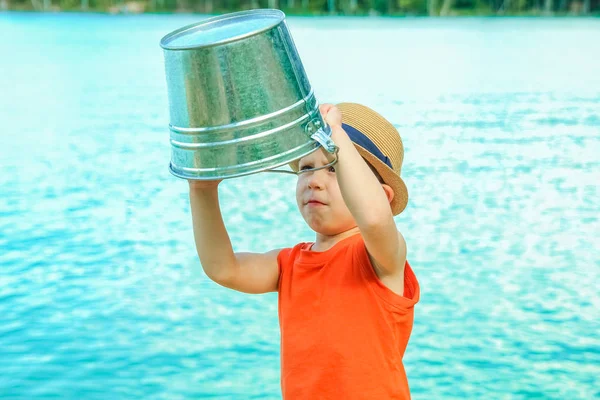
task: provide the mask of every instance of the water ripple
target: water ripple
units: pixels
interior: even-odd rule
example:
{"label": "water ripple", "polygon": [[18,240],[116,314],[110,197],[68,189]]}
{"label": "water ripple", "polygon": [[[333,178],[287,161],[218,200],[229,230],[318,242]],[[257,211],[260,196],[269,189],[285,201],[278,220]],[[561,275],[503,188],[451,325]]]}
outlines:
{"label": "water ripple", "polygon": [[[290,19],[290,25],[310,77],[321,99],[362,101],[380,110],[401,130],[406,150],[403,172],[410,194],[409,207],[396,221],[408,241],[409,257],[422,285],[422,299],[416,309],[416,323],[405,361],[414,399],[589,399],[599,397],[597,378],[600,374],[600,294],[599,188],[600,176],[600,61],[590,49],[600,41],[598,25],[584,19],[482,20]],[[0,150],[0,389],[3,399],[83,398],[88,399],[279,399],[279,337],[276,294],[252,296],[232,292],[213,283],[202,273],[194,248],[186,184],[168,175],[168,108],[159,40],[164,33],[197,20],[198,16],[140,16],[121,18],[99,15],[45,15],[12,13],[3,17],[0,33],[12,41],[0,41],[1,54],[14,54],[23,47],[32,50],[2,61],[0,88],[19,88],[19,96],[0,96],[0,115],[9,139]],[[236,251],[266,251],[313,238],[295,207],[295,177],[264,173],[221,184],[222,210]],[[321,49],[323,34],[339,46]]]}

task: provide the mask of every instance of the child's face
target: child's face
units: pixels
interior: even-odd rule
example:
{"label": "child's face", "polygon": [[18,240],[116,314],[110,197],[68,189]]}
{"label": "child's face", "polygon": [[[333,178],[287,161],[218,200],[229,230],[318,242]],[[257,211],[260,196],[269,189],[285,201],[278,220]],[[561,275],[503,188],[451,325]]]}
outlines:
{"label": "child's face", "polygon": [[[296,198],[299,209],[303,217],[312,230],[320,234],[330,236],[344,232],[355,227],[356,223],[342,197],[335,172],[336,166],[312,172],[299,173],[296,190]],[[299,163],[299,170],[321,167],[329,162],[323,149],[320,149],[302,158]]]}

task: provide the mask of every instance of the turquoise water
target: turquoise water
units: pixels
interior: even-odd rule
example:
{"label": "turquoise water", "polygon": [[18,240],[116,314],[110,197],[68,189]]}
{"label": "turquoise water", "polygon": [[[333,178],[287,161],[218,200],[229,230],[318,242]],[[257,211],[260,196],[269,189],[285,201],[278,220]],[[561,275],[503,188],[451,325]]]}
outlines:
{"label": "turquoise water", "polygon": [[[313,86],[321,102],[358,101],[372,106],[390,118],[403,134],[406,150],[403,173],[410,192],[409,207],[396,221],[408,241],[409,258],[423,287],[405,363],[414,399],[591,399],[600,397],[600,220],[600,23],[593,19],[330,19],[290,18],[288,22]],[[198,20],[199,16],[133,16],[12,14],[0,14],[0,120],[3,128],[0,155],[0,396],[4,399],[279,399],[279,339],[276,295],[247,296],[219,287],[204,276],[196,259],[185,182],[169,175],[168,110],[160,38],[172,30]],[[263,251],[313,239],[294,206],[295,177],[261,174],[224,182],[221,188],[225,218],[236,250]]]}

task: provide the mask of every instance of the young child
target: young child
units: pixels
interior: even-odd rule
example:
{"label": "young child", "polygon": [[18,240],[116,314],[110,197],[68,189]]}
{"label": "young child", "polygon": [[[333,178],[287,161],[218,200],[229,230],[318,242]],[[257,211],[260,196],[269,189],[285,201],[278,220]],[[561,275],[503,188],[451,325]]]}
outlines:
{"label": "young child", "polygon": [[393,125],[371,109],[358,104],[343,103],[336,106],[323,104],[319,110],[332,130],[332,139],[339,148],[338,161],[333,167],[313,171],[329,163],[332,156],[320,149],[291,164],[292,169],[299,172],[296,191],[297,204],[304,219],[317,236],[314,242],[298,244],[292,248],[278,249],[262,254],[234,252],[223,222],[218,201],[218,181],[190,181],[190,197],[196,245],[202,266],[209,278],[226,287],[248,293],[278,292],[281,339],[281,385],[284,400],[410,399],[408,383],[402,360],[413,325],[414,306],[419,299],[419,284],[407,261],[405,240],[398,231],[393,217],[404,210],[408,199],[407,189],[400,175],[403,153],[401,138]]}

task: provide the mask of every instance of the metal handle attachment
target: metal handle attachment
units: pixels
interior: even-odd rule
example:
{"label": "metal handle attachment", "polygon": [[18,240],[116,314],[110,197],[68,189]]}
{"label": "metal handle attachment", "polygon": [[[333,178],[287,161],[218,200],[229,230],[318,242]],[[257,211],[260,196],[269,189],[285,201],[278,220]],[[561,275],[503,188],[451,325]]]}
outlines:
{"label": "metal handle attachment", "polygon": [[298,172],[283,170],[268,170],[264,172],[285,173],[297,175],[308,172],[312,172],[331,167],[338,162],[338,155],[339,147],[335,144],[331,138],[331,128],[327,124],[322,128],[318,129],[315,133],[311,135],[311,139],[316,141],[329,153],[333,154],[334,158],[332,161],[325,165],[320,167],[302,170],[296,171]]}
{"label": "metal handle attachment", "polygon": [[314,140],[320,143],[327,152],[332,153],[336,153],[337,147],[331,138],[331,128],[326,123],[323,128],[317,130],[311,137]]}

